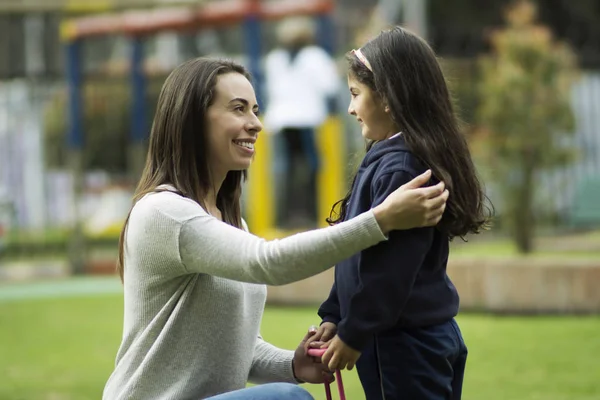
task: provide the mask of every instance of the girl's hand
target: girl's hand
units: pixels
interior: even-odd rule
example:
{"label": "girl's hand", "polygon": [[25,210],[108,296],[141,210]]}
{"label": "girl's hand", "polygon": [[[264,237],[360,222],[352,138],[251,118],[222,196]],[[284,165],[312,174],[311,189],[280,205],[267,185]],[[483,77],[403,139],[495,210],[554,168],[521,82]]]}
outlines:
{"label": "girl's hand", "polygon": [[[315,329],[310,331],[312,334],[305,343],[305,352],[307,353],[310,348],[316,348],[321,347],[322,344],[331,340],[335,335],[337,331],[337,325],[331,322],[323,322],[317,329],[315,326]],[[319,344],[317,347],[317,343]]]}
{"label": "girl's hand", "polygon": [[327,345],[328,349],[322,357],[322,363],[328,367],[330,371],[347,369],[351,371],[362,353],[354,349],[347,345],[336,335]]}
{"label": "girl's hand", "polygon": [[441,182],[434,186],[424,187],[420,187],[430,181],[432,171],[428,170],[394,191],[379,205],[374,208],[373,211],[383,233],[386,234],[393,230],[403,230],[427,226],[434,226],[441,220],[449,194],[448,190],[445,190],[445,184]]}

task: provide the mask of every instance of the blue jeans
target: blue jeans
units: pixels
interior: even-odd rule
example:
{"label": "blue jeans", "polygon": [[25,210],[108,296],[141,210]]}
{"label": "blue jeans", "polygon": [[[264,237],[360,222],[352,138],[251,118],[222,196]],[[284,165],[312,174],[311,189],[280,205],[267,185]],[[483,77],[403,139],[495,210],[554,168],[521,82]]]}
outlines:
{"label": "blue jeans", "polygon": [[299,386],[287,383],[272,383],[270,384],[265,384],[221,394],[207,399],[208,400],[276,400],[280,399],[287,400],[315,400],[306,390]]}

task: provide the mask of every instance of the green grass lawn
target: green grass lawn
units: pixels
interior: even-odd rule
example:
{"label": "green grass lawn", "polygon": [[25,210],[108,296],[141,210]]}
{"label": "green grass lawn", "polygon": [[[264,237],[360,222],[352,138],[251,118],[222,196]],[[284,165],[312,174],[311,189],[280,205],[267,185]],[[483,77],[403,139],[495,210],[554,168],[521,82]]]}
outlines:
{"label": "green grass lawn", "polygon": [[[74,400],[99,399],[105,382],[111,371],[121,334],[122,318],[122,298],[118,294],[101,296],[28,300],[0,302],[0,400]],[[465,381],[464,400],[591,400],[600,398],[600,317],[498,317],[478,315],[463,315],[459,319],[470,352]],[[294,348],[309,325],[318,322],[312,309],[269,308],[265,314],[262,331],[264,338],[281,347]],[[344,371],[344,376],[349,400],[364,399],[355,372]],[[318,399],[324,398],[322,386],[307,386]]]}
{"label": "green grass lawn", "polygon": [[[600,258],[600,248],[598,244],[600,241],[600,231],[592,231],[583,233],[558,236],[537,237],[534,241],[534,251],[524,257],[537,258],[554,258],[561,257],[566,258],[589,259],[594,260]],[[475,240],[465,243],[459,239],[455,239],[451,244],[451,257],[512,257],[523,256],[518,253],[516,245],[511,239],[506,237],[483,240],[474,236]]]}

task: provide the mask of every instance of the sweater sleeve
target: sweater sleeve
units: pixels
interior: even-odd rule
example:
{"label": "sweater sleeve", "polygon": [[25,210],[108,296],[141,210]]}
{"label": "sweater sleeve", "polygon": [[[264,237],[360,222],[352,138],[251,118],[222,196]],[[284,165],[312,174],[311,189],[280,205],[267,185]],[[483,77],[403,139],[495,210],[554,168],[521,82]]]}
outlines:
{"label": "sweater sleeve", "polygon": [[255,347],[253,360],[248,379],[251,383],[259,384],[275,382],[279,382],[298,383],[294,377],[292,365],[292,361],[294,356],[294,351],[281,349],[263,340],[261,336],[258,336]]}
{"label": "sweater sleeve", "polygon": [[[388,241],[361,252],[359,262],[359,283],[355,292],[351,295],[347,315],[338,325],[338,335],[343,342],[355,349],[361,351],[368,340],[372,335],[394,326],[397,322],[406,304],[420,268],[433,240],[434,228],[418,228],[409,230],[391,232]],[[374,183],[374,205],[379,203],[391,192],[412,178],[408,173],[402,171],[383,175]]]}
{"label": "sweater sleeve", "polygon": [[297,234],[280,240],[267,241],[242,230],[226,224],[207,214],[199,214],[182,223],[179,232],[179,255],[187,273],[201,273],[244,282],[274,285],[282,285],[301,280],[325,270],[351,255],[386,239],[379,227],[372,211],[368,211],[349,221],[330,227]]}

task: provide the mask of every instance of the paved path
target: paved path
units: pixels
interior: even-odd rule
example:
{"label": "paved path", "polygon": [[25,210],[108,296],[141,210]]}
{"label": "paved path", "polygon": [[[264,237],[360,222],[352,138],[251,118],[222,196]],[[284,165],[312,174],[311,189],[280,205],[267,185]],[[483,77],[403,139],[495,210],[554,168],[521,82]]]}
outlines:
{"label": "paved path", "polygon": [[103,294],[121,294],[123,290],[120,281],[117,277],[78,277],[76,278],[70,278],[45,281],[22,283],[4,283],[0,284],[0,302],[16,301],[32,299],[67,297],[74,297],[89,296]]}

